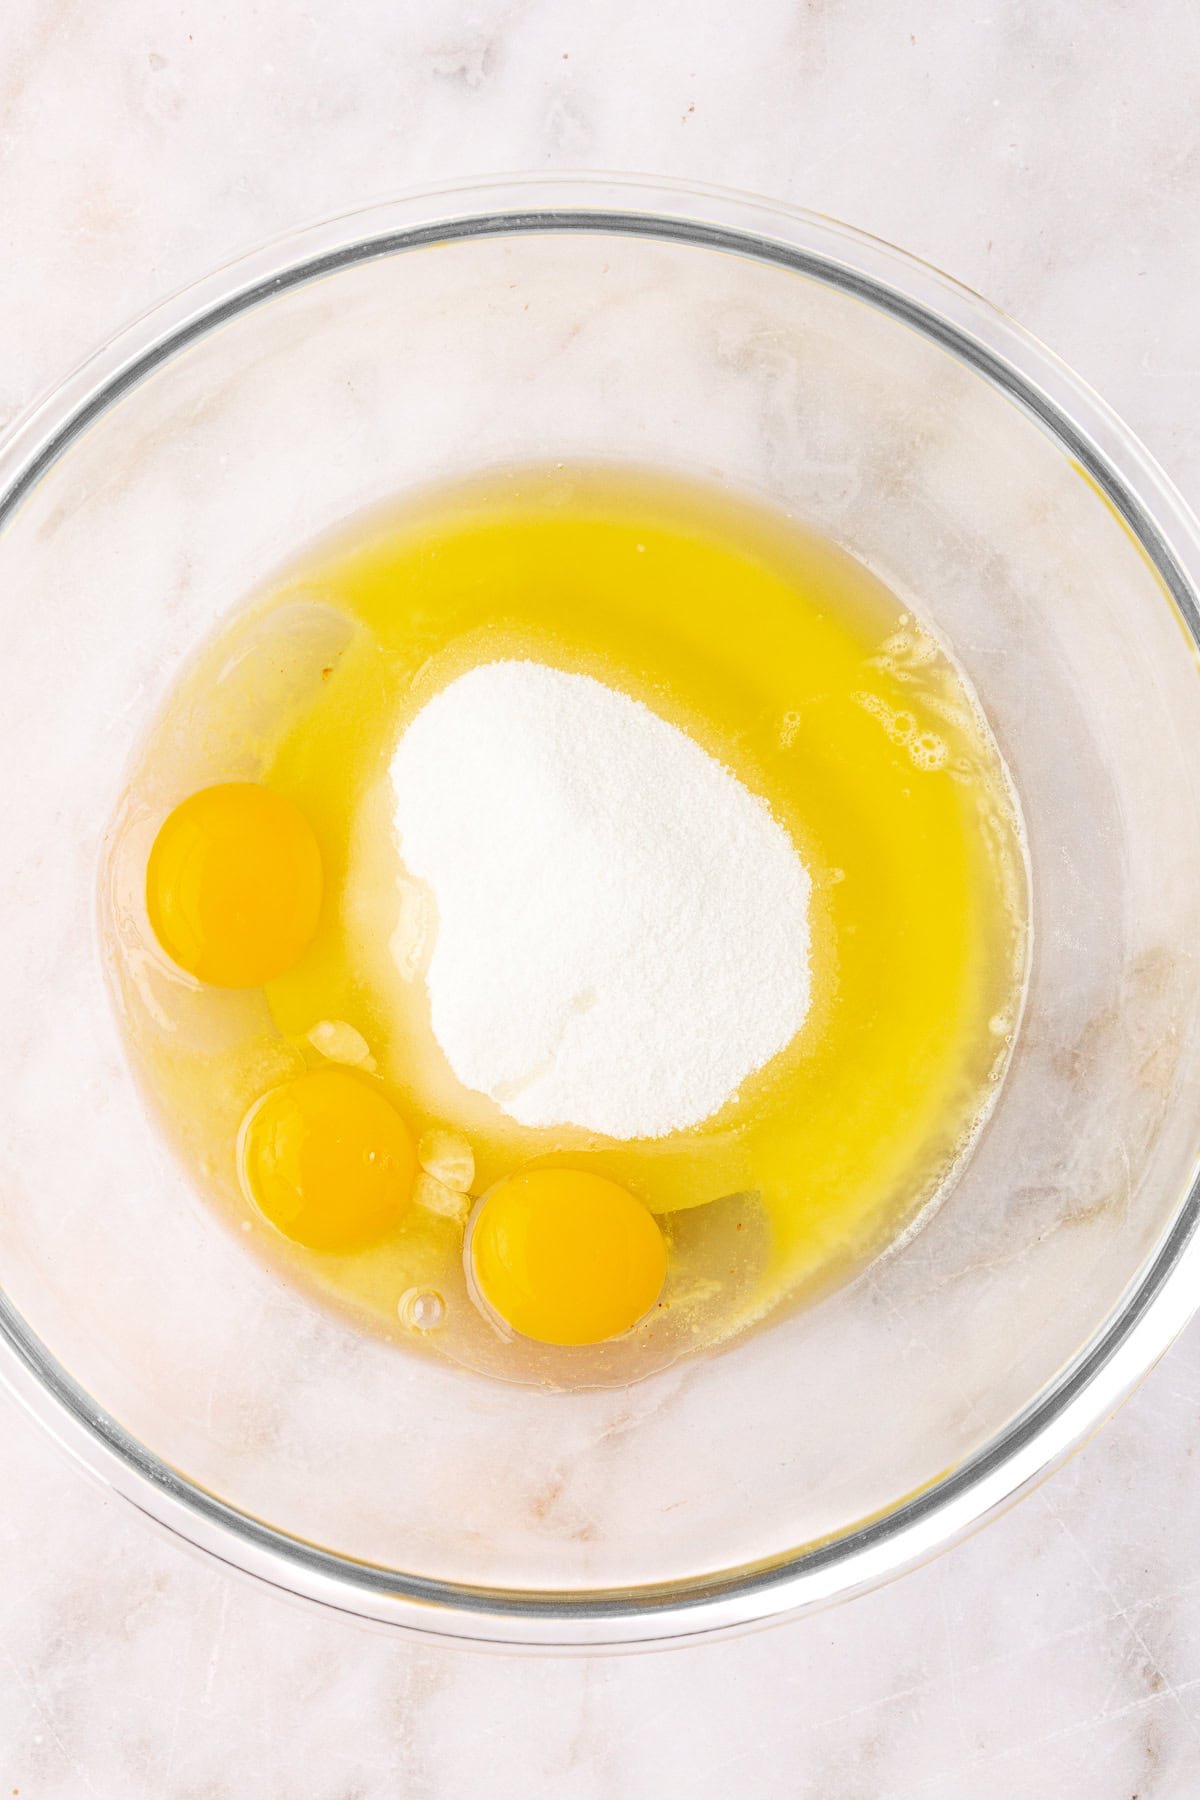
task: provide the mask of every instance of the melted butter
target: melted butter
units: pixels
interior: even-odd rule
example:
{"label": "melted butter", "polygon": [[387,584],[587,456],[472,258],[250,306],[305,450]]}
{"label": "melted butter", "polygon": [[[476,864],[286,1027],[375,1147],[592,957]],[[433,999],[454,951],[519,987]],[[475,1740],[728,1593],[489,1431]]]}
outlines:
{"label": "melted butter", "polygon": [[[300,1279],[394,1337],[399,1296],[428,1286],[446,1297],[446,1322],[421,1343],[516,1379],[628,1379],[701,1344],[715,1342],[853,1270],[906,1229],[943,1186],[992,1099],[1019,1013],[1025,949],[1026,875],[1019,825],[999,754],[961,675],[936,640],[861,565],[777,515],[707,490],[635,472],[571,469],[488,477],[361,521],[307,555],[223,633],[186,678],[154,731],[132,785],[115,861],[115,915],[136,913],[137,858],[156,808],[205,780],[249,771],[298,801],[321,840],[329,896],[317,941],[303,963],[260,995],[230,997],[219,1021],[213,995],[180,994],[126,922],[119,974],[137,1060],[169,1130],[211,1194],[237,1217],[246,1212],[232,1172],[232,1133],[261,1088],[315,1059],[312,1027],[336,1019],[362,1035],[389,1090],[416,1129],[450,1123],[474,1148],[476,1194],[514,1167],[537,1161],[590,1167],[625,1184],[665,1219],[673,1266],[662,1308],[623,1343],[550,1359],[496,1339],[465,1299],[459,1226],[416,1207],[395,1239],[353,1257],[320,1257],[278,1240],[254,1218],[252,1238]],[[764,798],[791,834],[812,875],[812,1007],[798,1038],[704,1126],[654,1143],[613,1144],[576,1131],[527,1129],[458,1084],[433,1040],[421,972],[434,922],[397,858],[387,769],[399,733],[432,694],[475,663],[521,656],[595,676],[669,717]]]}

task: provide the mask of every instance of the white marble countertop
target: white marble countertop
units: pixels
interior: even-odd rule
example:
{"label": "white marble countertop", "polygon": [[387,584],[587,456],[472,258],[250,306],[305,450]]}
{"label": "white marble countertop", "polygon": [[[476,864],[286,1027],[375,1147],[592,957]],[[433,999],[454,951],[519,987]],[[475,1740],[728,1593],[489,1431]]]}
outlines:
{"label": "white marble countertop", "polygon": [[[992,0],[762,0],[741,9],[706,0],[354,0],[248,0],[237,8],[153,0],[7,0],[0,26],[0,426],[129,315],[265,236],[413,185],[510,169],[599,168],[657,172],[744,186],[842,216],[938,263],[1017,315],[1095,383],[1200,505],[1200,14],[1190,0]],[[1189,1800],[1200,1782],[1200,1323],[1107,1430],[1018,1510],[928,1568],[842,1609],[736,1642],[635,1658],[528,1660],[412,1646],[283,1601],[166,1540],[121,1503],[95,1490],[0,1396],[0,1793],[28,1800],[384,1800],[457,1795],[595,1800],[748,1794],[791,1800]]]}

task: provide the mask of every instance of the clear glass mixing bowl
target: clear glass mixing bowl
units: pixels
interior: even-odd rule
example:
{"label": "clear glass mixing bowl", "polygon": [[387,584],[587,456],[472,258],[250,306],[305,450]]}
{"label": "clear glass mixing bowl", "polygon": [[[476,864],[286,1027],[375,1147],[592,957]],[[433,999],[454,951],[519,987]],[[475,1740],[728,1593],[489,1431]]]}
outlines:
{"label": "clear glass mixing bowl", "polygon": [[[1036,1479],[1111,1410],[1169,1342],[1200,1296],[1195,1175],[1200,1117],[1200,686],[1196,664],[1198,527],[1113,414],[1027,335],[944,276],[838,224],[725,194],[625,183],[534,180],[418,198],[329,223],[265,249],[156,310],[106,348],[17,426],[0,451],[0,588],[5,596],[0,997],[2,1372],[21,1399],[89,1468],[181,1536],[282,1587],[372,1619],[473,1641],[569,1646],[674,1640],[777,1617],[875,1583],[948,1542]],[[94,935],[100,842],[134,744],[185,655],[265,574],[334,522],[402,489],[490,464],[620,458],[725,481],[789,507],[863,559],[946,635],[974,682],[1021,791],[1033,870],[1034,945],[1028,1006],[1010,1072],[985,1136],[953,1193],[927,1226],[844,1290],[744,1343],[626,1390],[548,1395],[483,1380],[365,1339],[270,1276],[216,1223],[149,1126],[123,1058]]]}

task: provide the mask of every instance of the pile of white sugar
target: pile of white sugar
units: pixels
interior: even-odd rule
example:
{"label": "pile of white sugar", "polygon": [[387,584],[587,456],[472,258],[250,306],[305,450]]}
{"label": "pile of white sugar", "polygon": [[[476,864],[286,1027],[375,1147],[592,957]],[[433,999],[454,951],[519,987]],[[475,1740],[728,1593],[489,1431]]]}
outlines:
{"label": "pile of white sugar", "polygon": [[391,766],[399,847],[409,871],[429,888],[436,910],[436,935],[427,974],[433,1031],[456,1077],[527,1126],[573,1125],[615,1138],[658,1137],[707,1119],[796,1034],[809,1005],[809,877],[790,839],[762,802],[688,736],[638,702],[594,679],[525,660],[476,666],[427,702],[403,735]]}

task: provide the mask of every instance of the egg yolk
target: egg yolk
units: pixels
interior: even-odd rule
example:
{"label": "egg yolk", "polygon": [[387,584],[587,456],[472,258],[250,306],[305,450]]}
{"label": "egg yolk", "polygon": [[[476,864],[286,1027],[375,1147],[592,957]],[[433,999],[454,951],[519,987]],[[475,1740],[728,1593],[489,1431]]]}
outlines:
{"label": "egg yolk", "polygon": [[549,1344],[574,1346],[598,1343],[626,1332],[653,1306],[662,1288],[666,1270],[666,1248],[660,1228],[646,1208],[620,1185],[594,1174],[557,1168],[520,1171],[495,1183],[481,1203],[470,1236],[471,1267],[480,1296],[491,1310],[521,1335]]}
{"label": "egg yolk", "polygon": [[322,897],[322,856],[307,818],[289,799],[257,783],[235,782],[210,786],[191,795],[167,816],[152,847],[147,870],[146,901],[151,927],[164,951],[178,967],[202,981],[223,988],[254,988],[286,972],[298,962],[316,932]]}
{"label": "egg yolk", "polygon": [[267,1093],[247,1115],[240,1137],[240,1172],[246,1193],[267,1219],[289,1238],[320,1251],[356,1250],[386,1235],[398,1224],[410,1203],[417,1161],[412,1138],[405,1121],[379,1090],[365,1078],[337,1068],[308,1072]]}

